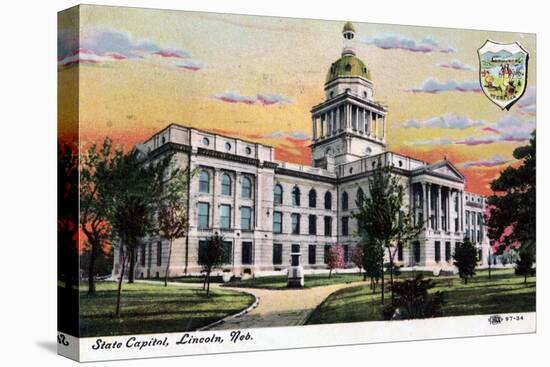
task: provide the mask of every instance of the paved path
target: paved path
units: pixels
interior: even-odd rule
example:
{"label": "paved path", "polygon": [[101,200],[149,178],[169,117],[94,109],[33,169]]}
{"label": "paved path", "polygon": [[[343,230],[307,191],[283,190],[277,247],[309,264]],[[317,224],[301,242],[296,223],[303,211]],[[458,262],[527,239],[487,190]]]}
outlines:
{"label": "paved path", "polygon": [[[253,288],[249,288],[220,286],[220,284],[211,284],[211,288],[231,290],[250,293],[256,296],[259,300],[258,306],[245,314],[238,317],[231,317],[227,319],[222,323],[210,327],[209,330],[217,330],[247,328],[254,328],[303,325],[310,313],[325,299],[331,294],[337,290],[357,285],[361,282],[354,282],[300,289],[281,289],[277,290]],[[169,282],[170,285],[197,288],[202,288],[202,283]],[[140,280],[140,282],[150,282],[158,285],[157,281]]]}
{"label": "paved path", "polygon": [[332,293],[340,289],[356,285],[356,283],[350,283],[348,284],[337,284],[326,286],[302,289],[288,289],[274,290],[251,288],[241,288],[223,287],[223,289],[230,289],[238,291],[245,291],[256,295],[259,299],[259,305],[248,313],[236,318],[231,318],[222,323],[210,328],[214,330],[245,328],[252,328],[303,325],[310,313],[327,297]]}

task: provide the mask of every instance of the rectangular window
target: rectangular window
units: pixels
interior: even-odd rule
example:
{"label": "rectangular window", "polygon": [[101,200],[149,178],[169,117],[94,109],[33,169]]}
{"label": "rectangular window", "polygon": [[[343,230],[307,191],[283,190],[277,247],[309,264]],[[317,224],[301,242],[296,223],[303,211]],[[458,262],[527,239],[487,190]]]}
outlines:
{"label": "rectangular window", "polygon": [[222,264],[231,264],[232,262],[232,242],[230,241],[225,241],[224,240],[223,245]]}
{"label": "rectangular window", "polygon": [[283,216],[281,212],[273,212],[273,232],[276,233],[282,233],[283,226],[282,221],[282,216]]}
{"label": "rectangular window", "polygon": [[220,228],[225,229],[230,229],[231,227],[231,206],[226,204],[222,204],[221,206],[220,204]]}
{"label": "rectangular window", "polygon": [[413,245],[414,263],[419,263],[421,259],[421,255],[420,242],[418,241],[414,241],[413,244]]}
{"label": "rectangular window", "polygon": [[345,245],[343,246],[344,250],[344,264],[347,264],[349,261],[349,246],[347,245]]}
{"label": "rectangular window", "polygon": [[473,242],[475,242],[475,229],[471,229],[471,233],[470,237],[471,235],[470,240]]}
{"label": "rectangular window", "polygon": [[141,247],[140,260],[141,266],[144,267],[145,267],[146,261],[146,246],[144,243]]}
{"label": "rectangular window", "polygon": [[250,265],[252,264],[253,254],[252,242],[243,242],[242,245],[242,262],[240,262],[244,265]]}
{"label": "rectangular window", "polygon": [[148,258],[147,263],[149,268],[151,268],[152,262],[152,251],[153,246],[152,243],[149,243],[148,246]]}
{"label": "rectangular window", "polygon": [[477,242],[480,243],[481,243],[482,239],[481,236],[482,238],[481,234],[481,230],[478,230],[477,233]]}
{"label": "rectangular window", "polygon": [[316,262],[316,245],[309,245],[308,248],[308,262],[310,265],[314,265]]}
{"label": "rectangular window", "polygon": [[317,221],[316,223],[317,216],[315,215],[309,215],[308,220],[309,218],[309,234],[312,235],[316,235],[317,229]]}
{"label": "rectangular window", "polygon": [[198,202],[198,227],[201,228],[209,228],[209,214],[210,212],[209,203]]}
{"label": "rectangular window", "polygon": [[465,211],[465,218],[466,226],[469,226],[470,222],[470,213],[469,211]]}
{"label": "rectangular window", "polygon": [[330,217],[326,216],[325,218],[324,216],[324,232],[325,236],[332,236],[332,217]]}
{"label": "rectangular window", "polygon": [[249,207],[241,207],[241,229],[244,230],[251,230],[251,208]]}
{"label": "rectangular window", "polygon": [[157,243],[157,266],[161,266],[162,264],[162,243],[163,242],[159,241]]}
{"label": "rectangular window", "polygon": [[403,261],[403,245],[402,243],[398,243],[397,248],[398,261]]}
{"label": "rectangular window", "polygon": [[274,244],[273,251],[273,264],[276,265],[281,265],[282,263],[282,244]]}
{"label": "rectangular window", "polygon": [[300,234],[300,215],[295,213],[294,212],[291,216],[292,234]]}
{"label": "rectangular window", "polygon": [[441,250],[440,245],[440,241],[435,241],[434,244],[435,260],[436,262],[440,262],[441,258],[441,254],[440,252]]}
{"label": "rectangular window", "polygon": [[450,262],[451,258],[451,242],[447,241],[445,243],[445,260],[446,262]]}
{"label": "rectangular window", "polygon": [[344,236],[348,236],[349,234],[349,217],[345,216],[343,217],[342,218],[342,235]]}
{"label": "rectangular window", "polygon": [[198,255],[198,264],[200,265],[204,265],[206,262],[206,257],[207,245],[207,241],[203,240],[199,240]]}

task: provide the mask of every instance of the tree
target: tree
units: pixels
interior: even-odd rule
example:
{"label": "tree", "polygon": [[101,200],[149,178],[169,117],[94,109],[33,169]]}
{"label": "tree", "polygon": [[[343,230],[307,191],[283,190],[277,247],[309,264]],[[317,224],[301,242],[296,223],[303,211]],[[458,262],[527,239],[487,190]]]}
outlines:
{"label": "tree", "polygon": [[519,257],[516,261],[515,274],[517,275],[524,276],[524,284],[527,284],[527,277],[534,275],[535,271],[533,267],[534,259],[532,253],[528,249],[523,251],[519,251]]}
{"label": "tree", "polygon": [[154,218],[161,195],[165,169],[170,159],[164,159],[157,162],[147,162],[135,151],[118,156],[111,169],[105,172],[105,193],[108,198],[107,215],[112,231],[113,244],[118,244],[120,255],[120,273],[117,292],[116,317],[120,316],[120,303],[122,288],[122,282],[126,269],[126,262],[128,262],[128,282],[132,283],[134,279],[134,271],[137,249],[142,238],[157,232],[156,222]]}
{"label": "tree", "polygon": [[211,273],[213,269],[222,264],[225,256],[224,245],[224,241],[223,237],[216,234],[217,235],[212,236],[206,240],[204,245],[204,249],[201,251],[202,255],[198,262],[202,263],[202,264],[205,275],[203,289],[206,289],[206,294],[209,295],[211,277]]}
{"label": "tree", "polygon": [[[388,254],[390,274],[390,284],[393,285],[393,278],[394,260],[400,244],[405,245],[418,236],[423,229],[423,223],[415,224],[414,219],[414,210],[410,210],[404,199],[405,190],[398,176],[392,173],[392,167],[388,166],[375,171],[368,180],[369,194],[362,203],[357,202],[359,212],[353,214],[358,221],[358,230],[360,234],[369,238],[373,245],[379,245]],[[381,276],[382,284],[381,302],[384,303],[384,277]],[[392,301],[394,295],[392,290]]]}
{"label": "tree", "polygon": [[428,291],[437,285],[430,279],[423,279],[423,275],[419,274],[415,278],[393,283],[391,287],[396,295],[391,304],[383,310],[383,315],[385,320],[398,319],[412,319],[436,317],[442,315],[442,307],[445,302],[443,292],[438,291],[430,295]]}
{"label": "tree", "polygon": [[536,131],[533,130],[529,145],[516,148],[513,153],[514,158],[523,163],[517,167],[510,166],[501,172],[499,177],[490,183],[494,194],[488,198],[490,213],[488,217],[488,236],[496,245],[497,254],[500,254],[507,249],[520,246],[524,249],[529,246],[533,258],[536,254]]}
{"label": "tree", "polygon": [[110,238],[110,226],[107,220],[107,198],[105,194],[107,172],[112,169],[113,165],[120,157],[122,151],[113,149],[111,140],[106,138],[100,148],[94,143],[85,153],[81,155],[80,170],[80,227],[87,238],[88,262],[87,266],[88,280],[88,293],[91,294],[95,293],[95,282],[94,280],[96,267],[95,265],[98,257],[104,250],[106,241]]}
{"label": "tree", "polygon": [[162,183],[162,191],[158,214],[159,235],[168,240],[169,245],[168,256],[165,273],[164,285],[167,286],[173,245],[175,239],[184,237],[187,232],[188,226],[188,208],[187,203],[188,187],[192,174],[188,168],[184,169],[174,168],[171,161],[170,165],[167,167],[170,171],[167,181]]}
{"label": "tree", "polygon": [[454,254],[453,253],[454,265],[458,268],[460,279],[461,277],[466,285],[469,278],[475,276],[475,269],[477,262],[477,250],[473,244],[468,237],[465,237],[462,243],[457,243]]}
{"label": "tree", "polygon": [[375,241],[371,241],[368,237],[364,237],[363,242],[363,258],[364,278],[365,281],[368,276],[371,282],[371,287],[373,294],[376,292],[376,285],[383,274],[384,249],[380,246]]}
{"label": "tree", "polygon": [[362,244],[357,244],[353,249],[351,256],[351,260],[359,269],[359,274],[361,274],[363,266],[364,250],[364,246],[360,245]]}
{"label": "tree", "polygon": [[327,257],[327,266],[329,269],[329,280],[331,277],[333,269],[343,268],[345,266],[344,259],[344,249],[342,245],[338,244],[339,245],[329,246]]}

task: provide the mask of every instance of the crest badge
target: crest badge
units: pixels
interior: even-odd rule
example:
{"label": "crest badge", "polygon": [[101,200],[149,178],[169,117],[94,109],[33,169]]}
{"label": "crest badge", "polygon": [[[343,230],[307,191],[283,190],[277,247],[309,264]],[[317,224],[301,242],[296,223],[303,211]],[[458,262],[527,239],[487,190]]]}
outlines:
{"label": "crest badge", "polygon": [[488,98],[502,109],[509,110],[511,106],[521,98],[526,89],[527,79],[528,59],[529,55],[527,51],[517,42],[506,44],[487,40],[482,47],[478,49],[479,62],[480,68],[479,74],[481,87],[484,93]]}

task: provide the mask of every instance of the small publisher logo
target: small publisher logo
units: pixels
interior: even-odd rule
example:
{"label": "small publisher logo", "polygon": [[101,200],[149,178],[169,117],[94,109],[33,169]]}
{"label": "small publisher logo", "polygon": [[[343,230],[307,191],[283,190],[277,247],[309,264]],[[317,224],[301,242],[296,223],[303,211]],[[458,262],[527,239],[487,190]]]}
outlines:
{"label": "small publisher logo", "polygon": [[501,316],[497,315],[491,315],[488,320],[491,325],[495,325],[500,324],[503,320],[503,318]]}
{"label": "small publisher logo", "polygon": [[68,346],[69,344],[69,343],[64,334],[58,334],[57,341],[58,339],[58,344],[65,345],[63,346]]}

